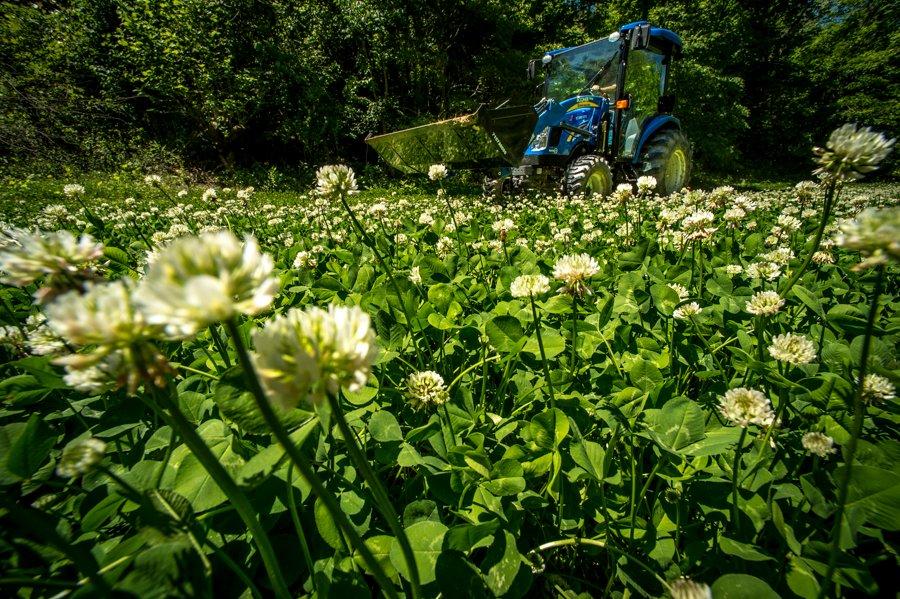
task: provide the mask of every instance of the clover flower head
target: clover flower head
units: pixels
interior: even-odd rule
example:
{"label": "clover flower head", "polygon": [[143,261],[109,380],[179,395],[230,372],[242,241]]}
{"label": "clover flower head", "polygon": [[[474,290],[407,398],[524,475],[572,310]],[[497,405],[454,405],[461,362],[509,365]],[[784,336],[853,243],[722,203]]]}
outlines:
{"label": "clover flower head", "polygon": [[816,356],[816,349],[814,343],[804,336],[790,333],[774,336],[768,349],[771,356],[777,360],[791,364],[796,365],[806,364],[812,362]]}
{"label": "clover flower head", "polygon": [[147,185],[160,185],[162,181],[161,175],[155,174],[149,174],[144,177],[144,183]]}
{"label": "clover flower head", "polygon": [[833,254],[829,251],[817,251],[811,257],[812,261],[819,265],[834,264],[835,260]]}
{"label": "clover flower head", "polygon": [[230,319],[240,314],[255,315],[267,309],[273,301],[278,288],[278,281],[273,275],[274,264],[270,255],[261,253],[254,237],[247,237],[242,244],[229,230],[177,239],[161,250],[153,262],[148,266],[147,273],[137,290],[136,299],[145,314],[148,323],[164,327],[165,333],[174,339],[192,335],[209,324]]}
{"label": "clover flower head", "polygon": [[521,275],[514,279],[510,286],[510,291],[513,297],[518,298],[524,298],[538,296],[546,293],[550,290],[548,277],[540,274],[535,275]]}
{"label": "clover flower head", "polygon": [[780,297],[778,293],[774,291],[760,291],[752,296],[747,302],[745,308],[748,313],[760,316],[770,316],[779,312],[785,303],[784,299]]}
{"label": "clover flower head", "polygon": [[712,226],[715,217],[712,212],[704,210],[699,210],[682,219],[681,224],[681,228],[687,235],[688,240],[702,240],[707,239],[713,235],[718,228]]}
{"label": "clover flower head", "polygon": [[419,266],[415,266],[411,268],[409,276],[409,281],[416,285],[421,284],[422,280],[421,271]]}
{"label": "clover flower head", "polygon": [[885,377],[871,372],[864,377],[863,382],[862,396],[864,400],[874,402],[881,402],[893,400],[896,396],[896,391],[892,382]]}
{"label": "clover flower head", "polygon": [[742,273],[744,270],[743,266],[736,264],[730,264],[725,267],[726,274],[730,276],[735,276]]}
{"label": "clover flower head", "polygon": [[744,428],[752,424],[756,424],[760,426],[770,426],[774,421],[774,416],[769,399],[760,391],[753,389],[739,387],[728,391],[719,400],[719,411],[726,418],[735,424]]}
{"label": "clover flower head", "polygon": [[20,229],[7,229],[4,233],[5,238],[0,254],[0,281],[15,286],[22,287],[30,284],[44,277],[49,277],[48,286],[72,287],[84,280],[93,277],[93,265],[103,254],[103,245],[95,241],[91,236],[86,234],[77,239],[71,232],[63,230],[51,232],[31,231]]}
{"label": "clover flower head", "polygon": [[102,354],[146,340],[154,335],[155,329],[148,324],[142,312],[137,309],[133,300],[134,285],[130,278],[109,282],[89,285],[83,293],[72,291],[59,296],[46,307],[47,327],[71,346],[98,346],[94,351]]}
{"label": "clover flower head", "polygon": [[255,352],[253,356],[254,364],[270,400],[283,409],[294,407],[303,399],[316,404],[324,399],[326,393],[336,395],[343,386],[353,392],[363,387],[368,379],[373,361],[377,354],[377,347],[369,316],[361,308],[330,305],[327,310],[315,307],[304,310],[293,309],[267,322],[265,326],[253,333]]}
{"label": "clover flower head", "polygon": [[88,438],[70,444],[64,448],[60,461],[56,469],[56,474],[61,477],[72,478],[82,475],[88,472],[104,458],[106,445],[102,440],[95,438]]}
{"label": "clover flower head", "polygon": [[836,449],[833,447],[834,443],[833,438],[822,433],[818,432],[808,432],[802,436],[802,446],[809,452],[824,458],[831,454],[836,453]]}
{"label": "clover flower head", "polygon": [[673,311],[673,318],[680,320],[686,320],[701,313],[702,309],[698,302],[691,302],[690,303],[684,304],[680,306]]}
{"label": "clover flower head", "polygon": [[638,193],[641,194],[649,193],[655,190],[658,183],[655,177],[646,175],[638,177],[637,181],[637,185]]}
{"label": "clover flower head", "polygon": [[215,188],[211,187],[205,190],[201,196],[201,200],[204,202],[210,202],[217,199],[217,192]]}
{"label": "clover flower head", "polygon": [[446,166],[442,164],[434,164],[429,167],[428,174],[429,179],[433,181],[437,181],[446,178],[448,174],[448,170]]}
{"label": "clover flower head", "polygon": [[848,249],[860,251],[867,258],[856,269],[860,269],[879,264],[884,264],[891,260],[900,261],[900,207],[895,206],[888,208],[880,209],[870,208],[863,211],[854,219],[842,222],[839,226],[839,232],[835,239],[837,244]]}
{"label": "clover flower head", "polygon": [[554,266],[554,278],[563,282],[567,291],[574,295],[582,295],[586,293],[590,293],[590,289],[586,286],[586,281],[598,273],[600,269],[598,262],[588,254],[563,255]]}
{"label": "clover flower head", "polygon": [[879,164],[886,158],[895,143],[895,139],[887,139],[883,134],[872,131],[869,127],[858,128],[856,124],[848,123],[832,131],[825,148],[814,148],[814,154],[818,156],[817,161],[820,166],[814,173],[826,177],[833,177],[840,180],[856,180],[877,169]]}
{"label": "clover flower head", "polygon": [[669,584],[669,591],[672,599],[712,599],[713,595],[710,587],[707,584],[696,582],[686,577],[682,577]]}
{"label": "clover flower head", "polygon": [[448,392],[443,378],[437,373],[433,371],[423,371],[411,374],[406,381],[406,394],[410,402],[414,409],[420,409],[442,405],[448,400]]}
{"label": "clover flower head", "polygon": [[316,175],[317,188],[316,189],[317,193],[324,197],[336,197],[340,196],[345,197],[357,192],[357,184],[354,172],[351,168],[345,165],[326,165],[317,170]]}
{"label": "clover flower head", "polygon": [[63,190],[63,194],[68,197],[73,197],[77,195],[84,195],[85,189],[83,185],[73,183],[64,185]]}
{"label": "clover flower head", "polygon": [[293,267],[297,269],[303,268],[306,269],[315,269],[318,264],[318,260],[312,252],[304,250],[301,250],[295,257],[293,263]]}

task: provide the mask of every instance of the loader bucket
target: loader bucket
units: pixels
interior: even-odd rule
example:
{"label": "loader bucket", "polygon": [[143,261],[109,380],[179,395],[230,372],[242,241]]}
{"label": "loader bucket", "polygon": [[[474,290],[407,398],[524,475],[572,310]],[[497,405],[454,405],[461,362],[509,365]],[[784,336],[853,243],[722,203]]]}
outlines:
{"label": "loader bucket", "polygon": [[366,141],[387,163],[404,173],[427,173],[429,166],[440,163],[459,169],[475,169],[518,165],[529,142],[538,116],[530,105],[493,109],[489,109],[482,105],[475,113],[386,134],[368,137]]}

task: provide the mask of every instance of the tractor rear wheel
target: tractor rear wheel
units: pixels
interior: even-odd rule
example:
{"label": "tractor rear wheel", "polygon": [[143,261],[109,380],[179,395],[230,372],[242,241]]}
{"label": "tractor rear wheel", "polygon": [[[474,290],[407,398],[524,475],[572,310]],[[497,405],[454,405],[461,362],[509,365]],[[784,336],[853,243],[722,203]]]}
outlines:
{"label": "tractor rear wheel", "polygon": [[604,196],[608,195],[612,192],[613,182],[612,170],[604,158],[595,154],[587,154],[577,158],[571,162],[566,171],[565,180],[565,189],[568,194],[574,196],[590,196],[597,194]]}
{"label": "tractor rear wheel", "polygon": [[686,136],[679,129],[666,129],[653,136],[644,147],[641,156],[643,167],[641,175],[654,177],[657,181],[657,192],[661,195],[668,195],[682,189],[689,184],[692,165],[692,152],[690,144]]}

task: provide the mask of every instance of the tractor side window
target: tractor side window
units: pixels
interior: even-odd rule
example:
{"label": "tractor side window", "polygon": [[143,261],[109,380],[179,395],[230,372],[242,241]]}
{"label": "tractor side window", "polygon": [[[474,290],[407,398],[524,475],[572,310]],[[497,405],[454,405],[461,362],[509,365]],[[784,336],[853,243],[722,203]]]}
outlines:
{"label": "tractor side window", "polygon": [[659,98],[662,94],[665,67],[664,62],[664,55],[648,50],[640,50],[629,53],[626,74],[625,92],[631,95],[631,104],[626,119],[625,137],[623,147],[623,157],[632,157],[645,119],[656,114]]}

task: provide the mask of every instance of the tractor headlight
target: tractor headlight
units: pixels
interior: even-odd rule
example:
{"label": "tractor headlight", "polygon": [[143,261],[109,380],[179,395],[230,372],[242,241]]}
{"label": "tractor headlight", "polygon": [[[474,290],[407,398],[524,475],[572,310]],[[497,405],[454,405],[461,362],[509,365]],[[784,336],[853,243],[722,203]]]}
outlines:
{"label": "tractor headlight", "polygon": [[533,137],[529,148],[533,151],[538,151],[546,149],[548,144],[549,134],[549,127],[545,127]]}

